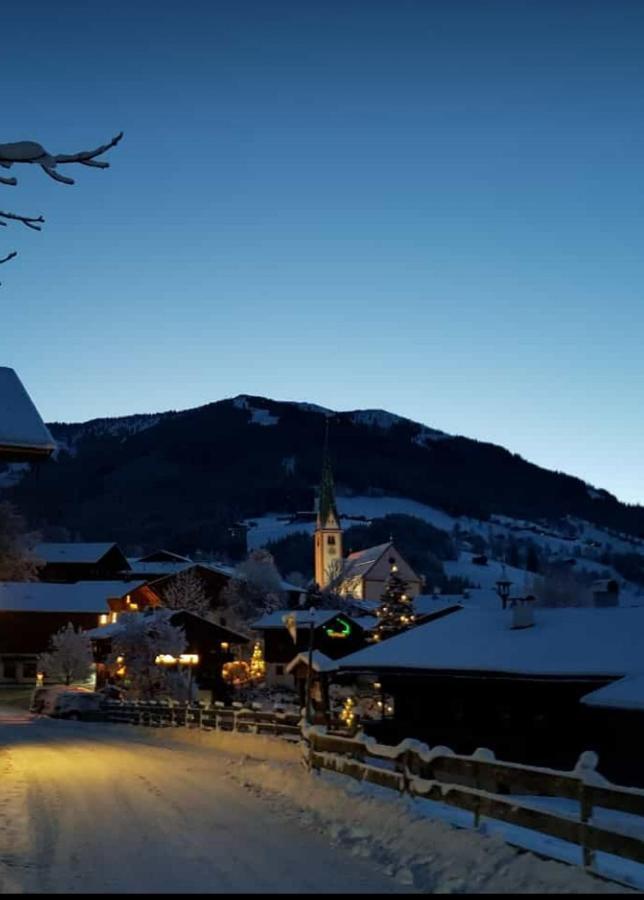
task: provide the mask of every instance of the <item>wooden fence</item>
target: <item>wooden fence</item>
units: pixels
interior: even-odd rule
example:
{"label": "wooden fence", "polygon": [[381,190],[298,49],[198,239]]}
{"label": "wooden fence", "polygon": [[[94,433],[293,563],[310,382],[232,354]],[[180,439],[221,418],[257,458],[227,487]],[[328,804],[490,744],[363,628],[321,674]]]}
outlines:
{"label": "wooden fence", "polygon": [[133,701],[127,702],[111,701],[106,704],[106,717],[108,721],[156,727],[168,727],[179,726],[206,729],[301,737],[300,719],[299,715],[239,707],[228,707],[216,703],[210,706],[182,704],[159,701]]}
{"label": "wooden fence", "polygon": [[[440,802],[472,812],[475,828],[483,816],[528,829],[578,845],[581,849],[584,867],[592,869],[596,852],[600,851],[644,864],[644,839],[593,824],[593,812],[598,809],[623,812],[644,817],[644,790],[589,783],[581,774],[497,761],[489,750],[470,756],[455,755],[447,748],[430,749],[416,741],[404,741],[396,747],[380,745],[368,737],[350,738],[327,733],[322,727],[305,728],[309,749],[309,765],[313,770],[326,769],[403,793]],[[564,798],[577,802],[578,817],[574,818],[564,813],[533,808],[512,795]]]}
{"label": "wooden fence", "polygon": [[[106,716],[109,721],[156,727],[180,726],[214,730],[276,735],[306,741],[308,764],[311,770],[328,770],[405,794],[444,803],[472,813],[474,828],[485,817],[538,832],[579,846],[584,867],[593,871],[596,851],[603,852],[644,864],[644,826],[643,838],[593,823],[593,813],[599,809],[627,813],[644,818],[644,790],[594,783],[580,772],[567,772],[496,760],[490,750],[479,751],[471,756],[458,755],[444,747],[429,748],[417,741],[407,740],[395,747],[378,744],[373,738],[333,733],[323,727],[303,725],[299,715],[219,704],[208,706],[149,701],[113,702],[107,704]],[[517,795],[568,799],[576,802],[577,815],[535,808]]]}

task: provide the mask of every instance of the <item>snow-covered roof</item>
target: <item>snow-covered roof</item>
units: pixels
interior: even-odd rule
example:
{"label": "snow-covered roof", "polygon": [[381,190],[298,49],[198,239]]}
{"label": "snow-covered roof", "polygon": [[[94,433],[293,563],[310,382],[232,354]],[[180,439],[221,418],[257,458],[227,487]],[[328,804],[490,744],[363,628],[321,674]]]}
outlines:
{"label": "snow-covered roof", "polygon": [[176,616],[186,615],[193,620],[200,620],[221,635],[220,640],[226,639],[233,643],[249,643],[249,637],[242,633],[214,622],[189,610],[171,609],[164,607],[158,607],[144,612],[127,612],[120,615],[117,621],[91,629],[87,633],[90,638],[97,639],[108,639],[121,632],[124,628],[129,617],[152,616],[168,618],[172,623]]}
{"label": "snow-covered roof", "polygon": [[644,607],[535,609],[535,626],[519,629],[511,629],[512,610],[492,611],[466,607],[453,613],[361,650],[342,659],[341,668],[476,671],[542,676],[624,675],[639,671],[644,657]]}
{"label": "snow-covered roof", "polygon": [[135,560],[140,563],[153,563],[164,562],[175,563],[179,562],[186,563],[192,563],[191,559],[185,556],[167,550],[161,549],[145,555]]}
{"label": "snow-covered roof", "polygon": [[20,612],[74,612],[103,613],[108,611],[108,598],[121,597],[132,592],[144,582],[133,582],[113,581],[105,582],[80,582],[69,584],[38,582],[0,582],[0,610]]}
{"label": "snow-covered roof", "polygon": [[[296,610],[280,610],[266,614],[256,621],[250,626],[254,629],[273,629],[285,628],[283,617],[287,615],[295,615],[297,624],[304,626],[309,626],[311,619],[311,615],[310,610],[303,608]],[[355,621],[354,617],[349,616],[341,610],[314,610],[313,619],[316,628],[322,625],[339,615],[345,616],[351,620]]]}
{"label": "snow-covered roof", "polygon": [[[338,664],[322,653],[315,649],[312,654],[312,670],[319,672],[327,672],[334,671],[338,668]],[[295,669],[297,665],[302,663],[308,667],[308,660],[309,656],[308,652],[301,652],[286,666],[286,672],[290,674]]]}
{"label": "snow-covered roof", "polygon": [[6,367],[0,367],[0,449],[5,448],[17,451],[23,450],[27,452],[48,455],[56,449],[56,443],[40,416],[29,395],[14,370]]}
{"label": "snow-covered roof", "polygon": [[167,575],[177,574],[188,569],[192,568],[197,564],[190,562],[141,562],[135,559],[128,558],[128,564],[131,570],[138,575],[145,576],[155,576],[164,577]]}
{"label": "snow-covered roof", "polygon": [[369,571],[388,549],[392,546],[392,542],[388,542],[349,554],[346,560],[342,573],[342,578],[346,579],[357,576],[364,576]]}
{"label": "snow-covered roof", "polygon": [[53,542],[43,542],[34,547],[34,552],[37,557],[47,563],[96,563],[117,545],[112,542],[82,543],[66,542],[57,543]]}
{"label": "snow-covered roof", "polygon": [[640,673],[620,679],[582,697],[581,702],[589,706],[621,709],[644,710],[644,674]]}

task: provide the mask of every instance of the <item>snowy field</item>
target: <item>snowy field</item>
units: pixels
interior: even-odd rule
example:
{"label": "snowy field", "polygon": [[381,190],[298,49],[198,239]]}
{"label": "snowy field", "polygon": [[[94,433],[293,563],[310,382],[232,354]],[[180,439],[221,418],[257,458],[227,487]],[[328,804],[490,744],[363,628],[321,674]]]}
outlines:
{"label": "snowy field", "polygon": [[498,892],[607,893],[622,889],[569,866],[515,851],[498,836],[457,830],[446,822],[427,819],[426,812],[401,798],[328,774],[309,774],[302,766],[299,747],[280,740],[247,735],[145,729],[128,726],[55,721],[6,710],[0,717],[0,886],[1,892],[92,893],[104,892],[409,893]]}

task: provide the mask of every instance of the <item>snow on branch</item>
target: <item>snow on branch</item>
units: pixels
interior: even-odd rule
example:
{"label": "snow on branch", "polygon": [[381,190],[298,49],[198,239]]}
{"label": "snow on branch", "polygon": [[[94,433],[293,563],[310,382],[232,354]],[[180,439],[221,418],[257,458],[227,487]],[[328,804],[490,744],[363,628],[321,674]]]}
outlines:
{"label": "snow on branch", "polygon": [[34,230],[41,231],[41,225],[45,221],[42,215],[37,217],[24,216],[8,212],[0,211],[0,226],[6,226],[7,222],[1,220],[6,219],[14,221],[22,222],[25,226]]}
{"label": "snow on branch", "polygon": [[[109,162],[95,159],[118,144],[124,135],[121,131],[107,143],[89,151],[81,151],[76,153],[51,155],[40,143],[29,141],[23,141],[12,143],[0,144],[0,167],[11,168],[15,163],[38,164],[48,176],[59,182],[72,185],[76,182],[72,178],[62,175],[56,171],[57,166],[65,164],[76,163],[98,168],[109,168]],[[13,177],[0,177],[0,183],[11,185],[17,185],[17,180]]]}

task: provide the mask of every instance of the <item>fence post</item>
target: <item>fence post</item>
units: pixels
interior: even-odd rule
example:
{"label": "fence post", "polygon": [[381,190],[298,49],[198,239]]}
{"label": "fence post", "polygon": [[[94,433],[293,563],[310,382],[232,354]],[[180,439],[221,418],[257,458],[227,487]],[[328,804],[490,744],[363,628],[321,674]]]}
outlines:
{"label": "fence post", "polygon": [[580,781],[579,795],[580,811],[580,840],[582,849],[583,865],[587,869],[593,867],[595,855],[594,850],[588,847],[588,831],[587,826],[591,821],[593,813],[593,807],[592,794],[588,791],[582,774]]}

